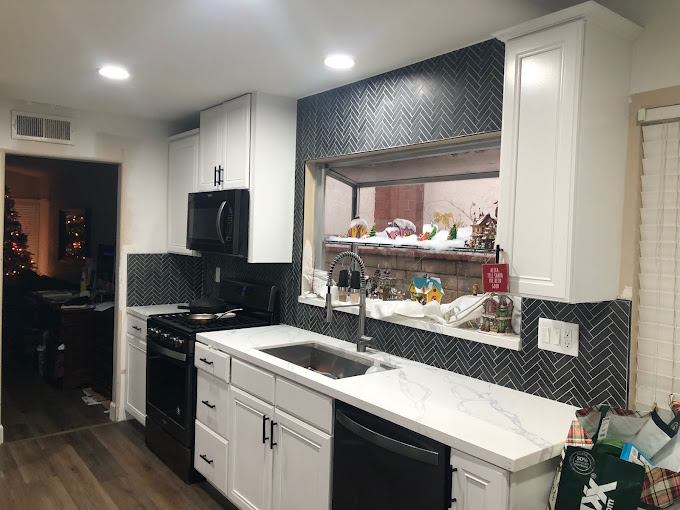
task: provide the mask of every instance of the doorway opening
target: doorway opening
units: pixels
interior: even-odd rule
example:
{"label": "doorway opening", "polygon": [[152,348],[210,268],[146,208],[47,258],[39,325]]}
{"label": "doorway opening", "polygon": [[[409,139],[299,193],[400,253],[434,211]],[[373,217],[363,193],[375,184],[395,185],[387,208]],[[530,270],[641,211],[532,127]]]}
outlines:
{"label": "doorway opening", "polygon": [[114,370],[114,347],[116,248],[118,229],[118,208],[119,165],[113,164],[23,156],[7,154],[5,158],[5,195],[3,263],[2,380],[2,421],[5,443],[62,432],[109,421],[108,407],[112,397]]}

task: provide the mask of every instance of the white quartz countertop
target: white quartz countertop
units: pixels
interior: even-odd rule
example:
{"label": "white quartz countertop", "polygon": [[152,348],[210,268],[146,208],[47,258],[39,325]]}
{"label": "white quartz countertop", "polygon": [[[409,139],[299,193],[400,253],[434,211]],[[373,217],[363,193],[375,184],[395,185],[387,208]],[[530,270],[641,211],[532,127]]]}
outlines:
{"label": "white quartz countertop", "polygon": [[178,304],[168,304],[144,306],[127,307],[127,312],[143,320],[145,320],[152,315],[172,313],[182,312],[186,312],[189,310],[179,309],[178,305],[185,305],[188,303],[180,303]]}
{"label": "white quartz countertop", "polygon": [[355,344],[285,325],[198,334],[199,341],[333,398],[338,399],[448,445],[456,449],[512,472],[519,471],[560,454],[576,409],[571,406],[370,349],[364,354],[368,358],[397,367],[392,370],[335,380],[264,353],[258,349],[300,343],[315,342],[357,354]]}

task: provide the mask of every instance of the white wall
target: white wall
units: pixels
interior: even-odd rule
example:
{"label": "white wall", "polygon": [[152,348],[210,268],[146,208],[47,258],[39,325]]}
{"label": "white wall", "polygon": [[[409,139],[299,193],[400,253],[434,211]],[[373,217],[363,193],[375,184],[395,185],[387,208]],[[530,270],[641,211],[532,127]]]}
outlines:
{"label": "white wall", "polygon": [[[150,253],[166,251],[167,220],[166,216],[168,147],[167,142],[168,129],[165,123],[79,111],[5,99],[0,99],[0,151],[37,156],[104,161],[121,164],[121,174],[119,186],[120,202],[120,220],[118,245],[121,255],[118,262],[116,339],[122,338],[126,329],[124,308],[126,304],[127,278],[127,253]],[[23,111],[51,114],[74,118],[76,122],[75,146],[15,140],[11,138],[11,109]],[[125,359],[125,342],[118,341],[115,356],[116,373],[120,374],[123,368],[121,361]],[[119,386],[114,391],[117,419],[122,417],[122,402],[120,396],[125,390]],[[4,168],[1,174],[4,182]]]}
{"label": "white wall", "polygon": [[631,94],[680,85],[680,0],[648,0],[639,3],[640,7],[644,6],[643,21],[644,29],[640,36],[635,42],[633,48],[631,86]]}

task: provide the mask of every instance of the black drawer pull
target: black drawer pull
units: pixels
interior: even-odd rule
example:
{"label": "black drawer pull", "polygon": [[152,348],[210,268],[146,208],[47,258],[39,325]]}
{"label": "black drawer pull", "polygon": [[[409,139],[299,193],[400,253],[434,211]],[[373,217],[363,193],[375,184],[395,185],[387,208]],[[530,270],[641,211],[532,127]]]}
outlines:
{"label": "black drawer pull", "polygon": [[212,405],[206,400],[205,400],[201,402],[203,403],[203,404],[212,409],[213,409],[217,406],[216,405]]}
{"label": "black drawer pull", "polygon": [[212,365],[215,364],[211,361],[209,361],[205,358],[200,358],[200,362],[201,361],[206,364],[208,365]]}
{"label": "black drawer pull", "polygon": [[206,455],[201,454],[200,457],[202,459],[207,463],[209,464],[213,464],[214,461],[213,460],[209,460]]}
{"label": "black drawer pull", "polygon": [[132,326],[132,330],[133,329],[137,331],[141,331],[141,327],[136,326]]}
{"label": "black drawer pull", "polygon": [[264,444],[267,442],[266,441],[270,438],[266,437],[266,422],[270,419],[266,416],[267,415],[263,416],[262,431],[262,443]]}
{"label": "black drawer pull", "polygon": [[277,445],[279,443],[274,442],[274,427],[279,423],[272,421],[270,423],[270,449],[274,450],[273,449],[273,447]]}

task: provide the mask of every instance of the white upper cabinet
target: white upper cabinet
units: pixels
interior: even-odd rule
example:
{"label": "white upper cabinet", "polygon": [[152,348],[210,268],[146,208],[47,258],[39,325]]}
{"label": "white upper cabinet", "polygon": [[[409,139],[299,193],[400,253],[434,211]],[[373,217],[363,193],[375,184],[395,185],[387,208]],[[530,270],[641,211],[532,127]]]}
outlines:
{"label": "white upper cabinet", "polygon": [[197,174],[199,166],[199,133],[197,129],[171,138],[169,145],[168,203],[168,252],[189,255],[195,253],[186,248],[188,203],[188,194],[195,190]]}
{"label": "white upper cabinet", "polygon": [[209,191],[221,189],[218,183],[218,166],[224,169],[224,157],[225,145],[224,141],[225,125],[225,103],[200,112],[200,126],[201,130],[200,143],[200,152],[197,183],[197,187],[195,191]]}
{"label": "white upper cabinet", "polygon": [[572,303],[610,300],[618,298],[626,149],[631,43],[641,28],[594,2],[587,2],[495,34],[506,43],[505,77],[501,152],[498,242],[510,267],[510,292],[525,296]]}
{"label": "white upper cabinet", "polygon": [[247,94],[201,112],[200,117],[200,125],[202,133],[200,143],[200,166],[198,182],[198,191],[207,191],[225,189],[249,188],[251,137],[251,94]]}
{"label": "white upper cabinet", "polygon": [[297,101],[293,99],[256,92],[242,96],[201,112],[200,121],[201,129],[199,167],[197,173],[196,191],[207,191],[242,188],[250,190],[250,205],[248,263],[288,263],[292,261]]}

